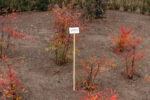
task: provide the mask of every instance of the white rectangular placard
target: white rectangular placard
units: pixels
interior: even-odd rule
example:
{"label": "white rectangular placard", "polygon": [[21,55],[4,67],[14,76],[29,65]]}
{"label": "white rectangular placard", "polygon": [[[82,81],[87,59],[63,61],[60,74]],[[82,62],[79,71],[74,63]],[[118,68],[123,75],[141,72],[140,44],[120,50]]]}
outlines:
{"label": "white rectangular placard", "polygon": [[79,27],[70,27],[69,30],[70,34],[79,34]]}

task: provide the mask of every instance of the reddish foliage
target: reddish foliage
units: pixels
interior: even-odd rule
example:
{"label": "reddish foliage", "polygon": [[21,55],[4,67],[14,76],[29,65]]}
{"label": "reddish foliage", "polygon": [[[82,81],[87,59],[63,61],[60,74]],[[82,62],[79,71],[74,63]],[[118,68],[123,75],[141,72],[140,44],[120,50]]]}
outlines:
{"label": "reddish foliage", "polygon": [[[54,24],[55,24],[54,28],[55,34],[52,40],[47,42],[51,43],[50,44],[50,47],[45,50],[48,50],[50,49],[53,50],[55,53],[56,60],[55,58],[57,64],[61,65],[67,63],[69,58],[71,58],[71,53],[72,55],[71,49],[72,51],[73,36],[69,34],[69,27],[80,27],[80,30],[83,30],[84,26],[80,24],[80,18],[81,14],[79,13],[73,12],[72,9],[66,8],[68,7],[63,6],[62,8],[56,8],[51,11],[55,14]],[[78,40],[78,35],[77,38]]]}
{"label": "reddish foliage", "polygon": [[13,100],[20,100],[21,97],[18,95],[18,92],[22,91],[24,92],[25,87],[21,86],[20,85],[21,82],[16,75],[16,71],[14,71],[12,67],[14,66],[11,64],[9,59],[8,58],[4,58],[4,60],[7,66],[7,72],[3,72],[5,73],[1,74],[0,81],[0,89],[3,91],[1,91],[3,95],[3,99],[7,99],[11,98]]}
{"label": "reddish foliage", "polygon": [[16,39],[14,40],[22,39],[35,41],[34,39],[29,37],[30,36],[24,33],[20,32],[17,31],[18,27],[17,26],[17,19],[18,17],[16,13],[14,13],[8,14],[7,12],[5,16],[0,16],[0,20],[2,21],[1,24],[0,28],[1,32],[0,43],[0,53],[1,59],[4,55],[5,56],[4,52],[8,47],[9,49],[10,44],[12,43],[11,38]]}
{"label": "reddish foliage", "polygon": [[115,34],[112,34],[110,35],[112,40],[112,44],[116,46],[116,50],[119,51],[123,51],[129,46],[128,43],[130,42],[131,38],[133,38],[134,33],[131,33],[131,30],[125,30],[125,28],[123,27],[121,27],[121,31],[119,35]]}
{"label": "reddish foliage", "polygon": [[117,95],[116,92],[116,91],[112,89],[107,89],[103,91],[98,91],[96,90],[91,93],[91,92],[84,91],[82,92],[84,95],[85,96],[79,99],[81,100],[120,100],[119,97],[118,93]]}
{"label": "reddish foliage", "polygon": [[17,27],[18,29],[17,23],[17,19],[18,17],[16,13],[13,13],[9,14],[4,15],[6,16],[1,16],[0,18],[1,18],[5,21],[2,22],[2,26],[0,27],[1,31],[5,32],[5,36],[6,34],[13,38],[17,39],[21,39],[27,37],[25,36],[29,36],[27,34],[19,32],[17,32]]}
{"label": "reddish foliage", "polygon": [[82,72],[83,76],[84,76],[87,78],[83,81],[82,86],[83,87],[87,89],[87,90],[91,91],[95,89],[95,82],[97,75],[102,73],[111,69],[111,67],[105,67],[108,66],[112,66],[112,62],[110,62],[107,58],[103,58],[105,59],[98,61],[100,60],[96,60],[95,58],[92,58],[88,59],[88,60],[84,62],[83,60],[81,63],[81,64],[84,68],[84,70]]}
{"label": "reddish foliage", "polygon": [[17,31],[9,27],[3,27],[3,31],[7,33],[9,33],[7,34],[14,38],[19,39],[23,38],[27,36],[28,35],[20,32],[15,32]]}
{"label": "reddish foliage", "polygon": [[[120,37],[116,36],[118,37],[113,39],[117,39],[113,41],[113,44],[116,45],[118,44],[118,46],[119,44],[118,49],[115,50],[114,53],[124,58],[126,68],[126,72],[129,78],[132,79],[135,71],[135,65],[136,61],[142,59],[146,54],[144,50],[139,50],[138,47],[140,44],[142,40],[142,37],[138,37],[137,35],[132,33],[131,35],[131,30],[129,30],[125,31],[124,28],[121,28],[121,33]],[[124,52],[120,52],[120,50],[122,51]]]}

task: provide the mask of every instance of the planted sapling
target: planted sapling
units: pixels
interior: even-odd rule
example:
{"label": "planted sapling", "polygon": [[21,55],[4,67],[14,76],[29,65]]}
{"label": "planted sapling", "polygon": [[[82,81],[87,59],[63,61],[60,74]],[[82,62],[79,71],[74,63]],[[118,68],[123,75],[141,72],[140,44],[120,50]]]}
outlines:
{"label": "planted sapling", "polygon": [[91,91],[95,89],[95,81],[98,75],[99,74],[100,74],[106,71],[110,70],[113,65],[112,61],[111,63],[107,58],[105,58],[101,60],[96,60],[95,58],[91,58],[85,61],[83,61],[82,60],[81,65],[84,69],[82,72],[82,73],[85,78],[85,79],[82,83],[81,87],[85,88],[86,90]]}
{"label": "planted sapling", "polygon": [[0,79],[0,89],[2,93],[2,98],[5,100],[11,99],[12,100],[21,100],[21,96],[18,94],[21,92],[25,93],[25,87],[20,85],[21,84],[21,80],[19,80],[16,74],[16,72],[17,71],[13,70],[13,65],[10,60],[11,59],[5,58],[3,58],[5,62],[7,67],[6,66],[7,70],[1,74]]}
{"label": "planted sapling", "polygon": [[[69,59],[72,58],[72,52],[73,36],[69,34],[69,27],[76,27],[76,26],[80,27],[81,31],[83,29],[82,25],[80,23],[80,18],[81,14],[79,13],[73,12],[72,9],[68,9],[68,8],[64,6],[61,8],[56,8],[51,11],[55,14],[54,22],[55,26],[54,24],[54,31],[55,33],[52,40],[47,40],[47,41],[50,45],[50,47],[45,49],[48,50],[52,50],[54,52],[56,64],[61,65],[68,63]],[[76,39],[78,40],[78,35]]]}
{"label": "planted sapling", "polygon": [[127,32],[122,26],[120,35],[115,35],[111,36],[113,37],[113,44],[116,48],[113,52],[123,58],[123,62],[125,62],[125,69],[126,69],[125,71],[129,79],[133,79],[134,73],[136,70],[136,62],[144,57],[146,53],[145,52],[142,48],[142,50],[138,49],[138,47],[140,44],[142,40],[142,37],[138,37],[135,33],[131,33],[131,30],[127,30]]}

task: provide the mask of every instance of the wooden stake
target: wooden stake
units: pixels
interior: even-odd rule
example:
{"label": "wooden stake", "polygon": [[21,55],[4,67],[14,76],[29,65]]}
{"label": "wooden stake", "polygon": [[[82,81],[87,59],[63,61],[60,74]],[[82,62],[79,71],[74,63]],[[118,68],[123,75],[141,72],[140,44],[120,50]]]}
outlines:
{"label": "wooden stake", "polygon": [[73,34],[73,91],[75,91],[75,82],[76,84],[75,79],[75,34]]}
{"label": "wooden stake", "polygon": [[79,34],[80,32],[79,31],[79,27],[70,27],[69,30],[70,34],[73,34],[73,91],[75,91],[75,87],[76,83],[75,78],[76,77],[75,72],[75,51],[76,53],[75,42],[76,42],[75,39],[75,34]]}

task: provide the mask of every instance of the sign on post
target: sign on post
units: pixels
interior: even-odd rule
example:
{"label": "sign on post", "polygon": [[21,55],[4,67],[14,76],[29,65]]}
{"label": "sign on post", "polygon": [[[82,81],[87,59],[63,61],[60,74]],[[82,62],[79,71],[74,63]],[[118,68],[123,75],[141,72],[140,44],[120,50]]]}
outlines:
{"label": "sign on post", "polygon": [[70,27],[69,30],[70,34],[79,34],[79,27]]}
{"label": "sign on post", "polygon": [[76,84],[75,79],[75,34],[79,34],[79,27],[70,27],[69,29],[69,33],[72,34],[73,34],[73,91],[75,91],[75,82]]}

